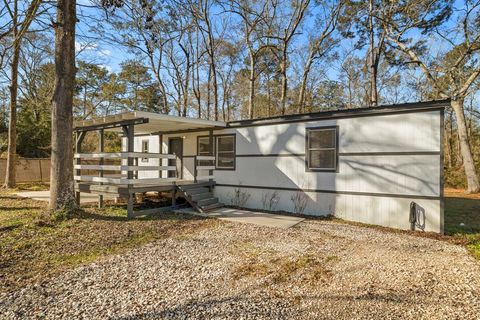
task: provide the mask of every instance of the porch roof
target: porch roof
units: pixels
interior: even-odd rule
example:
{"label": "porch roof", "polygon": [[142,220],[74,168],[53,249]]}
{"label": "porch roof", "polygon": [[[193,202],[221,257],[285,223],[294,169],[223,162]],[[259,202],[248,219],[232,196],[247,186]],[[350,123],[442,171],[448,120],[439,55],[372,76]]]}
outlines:
{"label": "porch roof", "polygon": [[221,128],[226,127],[227,123],[220,121],[215,121],[193,118],[168,115],[141,111],[134,111],[88,120],[83,120],[75,121],[74,127],[76,131],[84,131],[104,129],[106,131],[122,132],[122,125],[131,124],[135,124],[135,134],[139,134],[166,133],[174,131],[191,130]]}

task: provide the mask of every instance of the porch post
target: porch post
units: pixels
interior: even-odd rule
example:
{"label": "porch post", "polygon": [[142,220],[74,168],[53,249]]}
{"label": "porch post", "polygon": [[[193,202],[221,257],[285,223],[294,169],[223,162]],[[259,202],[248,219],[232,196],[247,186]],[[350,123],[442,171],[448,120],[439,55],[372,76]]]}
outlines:
{"label": "porch post", "polygon": [[[99,135],[99,152],[102,153],[104,152],[104,129],[101,129],[98,131]],[[99,198],[98,207],[101,208],[103,207],[103,195],[99,195]],[[104,175],[104,170],[102,169],[100,169],[99,173],[99,177],[103,177]],[[102,156],[100,159],[100,165],[104,165],[104,159]],[[103,185],[103,182],[100,182],[100,185]]]}
{"label": "porch post", "polygon": [[[162,154],[163,152],[163,136],[160,132],[160,134],[158,134],[159,144],[159,153]],[[159,166],[163,166],[163,159],[161,158],[159,158]],[[159,178],[163,178],[162,170],[160,168],[159,173]]]}
{"label": "porch post", "polygon": [[[123,132],[127,139],[126,144],[126,148],[127,152],[134,152],[134,125],[129,125],[127,126],[122,126]],[[133,218],[133,213],[134,195],[132,192],[132,185],[128,183],[127,187],[128,191],[127,214],[127,218]],[[127,158],[127,167],[133,166],[134,158],[130,154]],[[133,171],[128,167],[127,175],[127,179],[133,179]]]}
{"label": "porch post", "polygon": [[[213,136],[213,131],[211,128],[209,131],[209,154],[210,156],[214,156],[213,143],[214,143]],[[213,170],[209,170],[209,176],[212,176],[213,174]],[[210,186],[210,188],[213,180],[212,178],[209,178]],[[215,166],[215,160],[213,160],[213,166]]]}

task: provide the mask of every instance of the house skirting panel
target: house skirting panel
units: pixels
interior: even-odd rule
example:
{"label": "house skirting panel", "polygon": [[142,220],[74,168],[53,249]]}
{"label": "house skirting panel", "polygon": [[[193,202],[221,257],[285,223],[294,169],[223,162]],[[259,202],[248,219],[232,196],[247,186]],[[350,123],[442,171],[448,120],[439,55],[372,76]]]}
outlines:
{"label": "house skirting panel", "polygon": [[410,216],[410,207],[412,202],[416,203],[418,209],[416,229],[433,232],[443,233],[443,210],[440,197],[428,197],[390,194],[346,193],[333,191],[329,192],[297,190],[292,189],[287,190],[280,188],[266,188],[238,185],[226,185],[218,184],[214,190],[216,196],[226,205],[238,204],[238,201],[245,201],[241,205],[246,208],[297,213],[300,207],[304,206],[303,214],[318,216],[332,215],[338,218],[357,222],[407,230],[411,229]]}

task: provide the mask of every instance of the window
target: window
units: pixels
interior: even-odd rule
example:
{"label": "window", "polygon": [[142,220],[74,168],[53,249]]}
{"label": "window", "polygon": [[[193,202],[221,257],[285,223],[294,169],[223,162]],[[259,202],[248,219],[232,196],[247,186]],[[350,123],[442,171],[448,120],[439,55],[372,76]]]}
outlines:
{"label": "window", "polygon": [[[148,153],[149,151],[149,141],[147,140],[142,140],[142,151],[140,152],[144,153]],[[149,158],[142,158],[141,162],[148,162],[149,160]]]}
{"label": "window", "polygon": [[[213,137],[213,153],[215,156],[215,165],[216,169],[233,170],[235,169],[235,135],[218,135]],[[209,136],[203,136],[198,138],[197,145],[197,155],[206,156],[210,155],[209,148]],[[213,165],[210,161],[199,161],[199,165],[206,166]]]}
{"label": "window", "polygon": [[[208,136],[206,137],[198,137],[198,141],[197,150],[198,150],[197,155],[204,156],[208,156],[210,155],[209,146],[209,138]],[[198,165],[203,166],[213,166],[213,162],[206,160],[202,161],[199,161]],[[214,144],[212,151],[213,153],[214,149],[215,145]]]}
{"label": "window", "polygon": [[324,127],[322,128],[317,128],[307,129],[306,161],[308,170],[317,171],[336,171],[337,167],[337,127]]}
{"label": "window", "polygon": [[216,167],[220,169],[235,169],[235,137],[232,135],[216,136]]}
{"label": "window", "polygon": [[202,156],[206,156],[210,155],[209,146],[209,137],[199,137],[198,140],[198,144],[197,148],[198,152],[197,154]]}

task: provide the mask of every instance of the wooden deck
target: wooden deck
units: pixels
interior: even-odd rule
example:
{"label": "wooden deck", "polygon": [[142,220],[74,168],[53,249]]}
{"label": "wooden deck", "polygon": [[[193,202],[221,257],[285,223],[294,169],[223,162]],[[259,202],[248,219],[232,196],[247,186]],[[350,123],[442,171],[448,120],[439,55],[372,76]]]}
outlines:
{"label": "wooden deck", "polygon": [[[157,213],[167,210],[173,210],[177,208],[176,203],[177,196],[180,190],[184,191],[180,188],[185,186],[198,188],[205,187],[211,190],[215,184],[213,180],[201,182],[196,182],[192,180],[179,180],[172,182],[168,182],[161,184],[131,184],[127,185],[107,184],[102,184],[94,182],[82,182],[76,183],[75,188],[79,203],[81,202],[80,195],[82,193],[97,194],[99,197],[99,207],[103,207],[103,197],[106,196],[117,198],[122,198],[127,200],[127,216],[130,218]],[[168,207],[156,208],[138,210],[134,210],[135,194],[144,194],[149,192],[167,192],[171,193],[172,205]]]}
{"label": "wooden deck", "polygon": [[[175,207],[177,192],[185,194],[185,185],[194,185],[200,187],[208,187],[210,193],[215,183],[213,173],[215,157],[211,146],[208,156],[195,156],[194,167],[194,181],[182,179],[176,164],[177,156],[171,153],[140,152],[134,152],[135,125],[145,124],[149,122],[147,118],[122,119],[118,121],[105,122],[96,120],[92,125],[84,125],[75,128],[76,135],[74,175],[77,203],[80,203],[81,193],[99,194],[99,207],[103,206],[103,199],[105,195],[127,199],[127,211],[128,217],[152,213],[152,209],[141,212],[134,212],[135,194],[143,194],[149,192],[172,192],[172,207]],[[121,129],[125,142],[121,152],[105,152],[104,131],[113,128]],[[88,131],[98,131],[99,142],[97,153],[82,153],[82,143]],[[138,159],[156,159],[155,164],[143,165]],[[210,146],[213,145],[213,130],[209,128]],[[154,174],[140,174],[143,172],[149,172]],[[154,209],[157,213],[160,209]],[[205,165],[205,161],[210,162]],[[88,159],[89,163],[85,163]]]}
{"label": "wooden deck", "polygon": [[128,198],[131,194],[153,192],[166,192],[176,190],[178,186],[191,185],[195,185],[201,187],[212,186],[216,183],[213,181],[196,182],[192,180],[177,180],[173,182],[160,183],[155,185],[149,184],[141,184],[141,183],[130,185],[104,184],[93,182],[82,182],[76,183],[76,191],[79,192],[89,193],[101,195],[110,195],[121,198]]}

